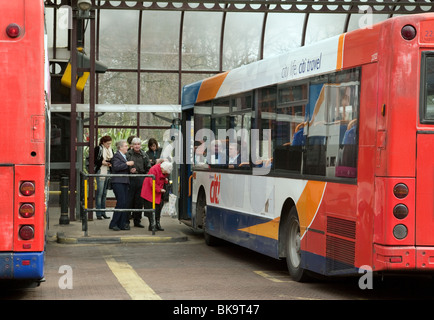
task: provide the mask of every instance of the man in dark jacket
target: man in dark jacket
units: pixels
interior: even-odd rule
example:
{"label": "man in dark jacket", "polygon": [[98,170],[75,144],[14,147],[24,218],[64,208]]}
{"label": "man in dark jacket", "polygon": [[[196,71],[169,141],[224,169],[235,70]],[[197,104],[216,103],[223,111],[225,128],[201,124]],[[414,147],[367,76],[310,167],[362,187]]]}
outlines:
{"label": "man in dark jacket", "polygon": [[[127,152],[126,156],[127,160],[134,161],[134,165],[130,168],[130,172],[132,175],[137,174],[147,174],[151,166],[150,161],[148,156],[141,148],[142,142],[140,138],[136,137],[131,140],[131,149]],[[128,198],[129,208],[136,209],[143,209],[143,200],[140,196],[141,190],[143,183],[144,177],[134,177],[134,176],[130,178],[130,183],[129,187]],[[145,228],[141,223],[141,212],[134,212],[133,215],[134,222],[134,226],[136,227]]]}
{"label": "man in dark jacket", "polygon": [[[120,140],[115,144],[118,150],[113,157],[111,161],[111,168],[112,174],[128,174],[130,171],[130,167],[134,165],[134,161],[127,161],[126,154],[128,150],[128,144],[126,140]],[[127,209],[128,205],[128,195],[129,177],[119,177],[113,176],[111,180],[112,182],[112,187],[117,201],[115,209]],[[109,228],[116,231],[121,230],[129,230],[128,214],[125,210],[125,212],[114,212],[112,219],[110,223]]]}

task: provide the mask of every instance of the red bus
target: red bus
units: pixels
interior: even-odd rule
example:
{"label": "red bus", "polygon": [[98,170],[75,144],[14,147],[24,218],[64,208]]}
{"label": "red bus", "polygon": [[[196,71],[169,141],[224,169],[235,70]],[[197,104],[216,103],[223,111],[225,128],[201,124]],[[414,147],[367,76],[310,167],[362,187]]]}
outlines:
{"label": "red bus", "polygon": [[[305,280],[312,272],[324,275],[356,274],[363,271],[434,272],[434,161],[432,155],[434,148],[434,14],[420,14],[392,18],[366,29],[360,29],[300,48],[283,55],[259,61],[183,87],[183,137],[192,137],[184,142],[184,165],[181,172],[182,189],[180,219],[194,227],[203,229],[207,243],[221,238],[276,258],[286,258],[289,271],[295,280]],[[243,158],[241,162],[229,163],[231,140]]]}
{"label": "red bus", "polygon": [[48,172],[48,145],[46,139],[49,128],[49,92],[48,88],[46,44],[44,28],[44,1],[27,1],[23,0],[5,1],[1,0],[0,5],[0,70],[2,75],[0,79],[1,104],[0,113],[2,124],[0,132],[0,209],[0,279],[26,279],[40,281],[44,278],[44,253],[46,224]]}

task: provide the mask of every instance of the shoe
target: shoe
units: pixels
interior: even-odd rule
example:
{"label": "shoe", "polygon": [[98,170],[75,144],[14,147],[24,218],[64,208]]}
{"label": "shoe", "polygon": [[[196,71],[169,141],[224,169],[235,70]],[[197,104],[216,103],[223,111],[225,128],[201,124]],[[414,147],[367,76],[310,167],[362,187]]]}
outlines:
{"label": "shoe", "polygon": [[[108,217],[104,212],[101,217],[104,218],[105,219],[110,219],[110,217]],[[100,218],[100,217],[98,218],[99,220]]]}
{"label": "shoe", "polygon": [[115,226],[112,228],[110,228],[114,231],[120,231],[121,229],[119,227]]}
{"label": "shoe", "polygon": [[130,230],[130,226],[131,225],[127,224],[124,226],[125,227],[120,230]]}
{"label": "shoe", "polygon": [[144,228],[144,226],[140,223],[136,223],[135,222],[134,227]]}
{"label": "shoe", "polygon": [[98,221],[99,220],[102,220],[102,217],[101,216],[97,216]]}
{"label": "shoe", "polygon": [[159,218],[156,222],[156,230],[159,231],[163,231],[165,230],[161,227],[160,222],[160,221]]}

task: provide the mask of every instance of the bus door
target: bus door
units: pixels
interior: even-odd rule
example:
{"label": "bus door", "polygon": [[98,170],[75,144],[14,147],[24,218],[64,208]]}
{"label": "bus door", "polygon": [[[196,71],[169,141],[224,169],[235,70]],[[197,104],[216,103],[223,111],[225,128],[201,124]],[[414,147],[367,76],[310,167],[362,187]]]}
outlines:
{"label": "bus door", "polygon": [[183,156],[182,162],[180,166],[180,193],[178,215],[179,220],[192,220],[192,185],[193,181],[192,176],[192,162],[194,133],[193,114],[193,109],[189,109],[187,110],[183,110],[182,115],[182,124],[181,126],[183,150],[182,154]]}
{"label": "bus door", "polygon": [[434,241],[433,233],[434,227],[434,160],[432,156],[432,150],[434,150],[434,131],[419,131],[417,134],[417,146],[416,179],[416,245],[420,246],[429,245],[433,245]]}
{"label": "bus door", "polygon": [[0,251],[13,251],[13,239],[14,217],[14,182],[14,167],[11,165],[0,165],[0,179],[1,183],[0,188]]}

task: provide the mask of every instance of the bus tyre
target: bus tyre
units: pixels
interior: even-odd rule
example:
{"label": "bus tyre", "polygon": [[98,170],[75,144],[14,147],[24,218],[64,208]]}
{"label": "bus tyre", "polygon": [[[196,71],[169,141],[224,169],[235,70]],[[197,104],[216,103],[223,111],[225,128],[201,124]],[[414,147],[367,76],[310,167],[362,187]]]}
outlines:
{"label": "bus tyre", "polygon": [[300,282],[304,282],[309,279],[308,272],[301,267],[301,246],[300,225],[296,208],[294,206],[290,212],[287,224],[287,231],[286,254],[286,260],[288,269],[290,274],[294,281]]}
{"label": "bus tyre", "polygon": [[204,236],[205,242],[208,246],[214,246],[219,244],[219,239],[209,234],[206,229],[206,213],[207,209],[206,202],[206,197],[205,195],[202,191],[199,195],[197,203],[197,209],[196,216],[198,217],[202,217],[202,228],[204,232]]}

